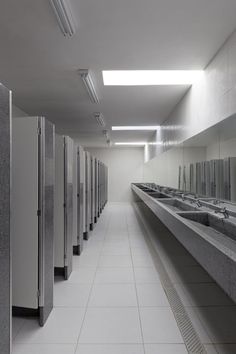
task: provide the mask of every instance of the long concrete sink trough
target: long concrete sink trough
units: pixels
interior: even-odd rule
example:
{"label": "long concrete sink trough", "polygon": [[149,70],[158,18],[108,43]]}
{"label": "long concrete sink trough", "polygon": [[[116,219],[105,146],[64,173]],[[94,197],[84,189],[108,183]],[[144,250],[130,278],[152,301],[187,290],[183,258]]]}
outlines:
{"label": "long concrete sink trough", "polygon": [[167,207],[173,211],[179,212],[180,211],[197,211],[198,209],[198,208],[183,201],[177,199],[173,199],[169,198],[171,199],[161,200],[161,204],[162,203],[167,206]]}
{"label": "long concrete sink trough", "polygon": [[132,190],[160,220],[172,233],[178,240],[202,266],[209,274],[236,303],[236,218],[230,216],[227,220],[220,214],[215,214],[214,210],[210,211],[209,208],[206,212],[203,207],[201,211],[181,211],[180,208],[184,209],[184,201],[178,200],[177,202],[172,199],[155,199],[136,186],[132,184]]}
{"label": "long concrete sink trough", "polygon": [[212,198],[200,198],[202,205],[206,206],[206,207],[211,209],[214,210],[219,210],[219,208],[226,208],[231,216],[236,217],[236,204],[225,201],[217,201],[216,199]]}
{"label": "long concrete sink trough", "polygon": [[166,198],[164,199],[169,198],[171,197],[163,193],[157,192],[151,191],[153,192],[148,192],[146,193],[152,197],[152,198],[161,199]]}
{"label": "long concrete sink trough", "polygon": [[203,231],[209,235],[218,237],[220,234],[223,238],[228,237],[232,239],[232,240],[236,241],[236,223],[231,221],[230,219],[226,219],[215,215],[211,213],[203,212],[191,212],[187,213],[186,212],[177,214],[188,220]]}

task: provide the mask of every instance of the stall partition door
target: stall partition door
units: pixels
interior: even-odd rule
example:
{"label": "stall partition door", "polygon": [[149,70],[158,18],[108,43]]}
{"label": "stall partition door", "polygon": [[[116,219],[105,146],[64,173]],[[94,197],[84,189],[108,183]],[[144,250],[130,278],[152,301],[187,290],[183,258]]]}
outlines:
{"label": "stall partition door", "polygon": [[55,175],[55,136],[54,125],[43,118],[39,118],[39,129],[40,164],[39,171],[40,175],[39,194],[39,271],[39,319],[40,325],[44,325],[53,307],[53,296],[54,274],[54,264],[53,260],[54,250],[54,197]]}
{"label": "stall partition door", "polygon": [[12,284],[13,306],[16,308],[36,310],[35,312],[39,315],[39,321],[40,325],[44,324],[53,306],[53,247],[54,225],[53,205],[54,201],[54,126],[43,118],[33,117],[26,117],[13,120],[13,140],[12,159],[13,163],[12,200],[12,253],[13,257],[12,266],[12,271],[13,277]]}
{"label": "stall partition door", "polygon": [[27,118],[18,118],[13,120],[12,139],[13,142],[12,147],[12,298],[13,306],[32,309],[38,309],[39,271],[39,246],[38,223],[38,211],[39,201],[38,197],[39,175],[39,171],[38,126],[39,122],[37,117]]}
{"label": "stall partition door", "polygon": [[0,285],[1,283],[0,292],[0,354],[10,354],[11,350],[11,271],[10,266],[11,260],[10,243],[10,199],[11,177],[11,114],[10,110],[11,98],[11,93],[2,85],[0,85]]}

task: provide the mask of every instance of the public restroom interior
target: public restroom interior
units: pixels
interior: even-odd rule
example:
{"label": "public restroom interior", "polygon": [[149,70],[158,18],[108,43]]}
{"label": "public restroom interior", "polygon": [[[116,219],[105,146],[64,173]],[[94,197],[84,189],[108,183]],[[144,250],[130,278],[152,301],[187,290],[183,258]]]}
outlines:
{"label": "public restroom interior", "polygon": [[0,2],[0,354],[236,354],[236,0],[40,0],[8,0]]}

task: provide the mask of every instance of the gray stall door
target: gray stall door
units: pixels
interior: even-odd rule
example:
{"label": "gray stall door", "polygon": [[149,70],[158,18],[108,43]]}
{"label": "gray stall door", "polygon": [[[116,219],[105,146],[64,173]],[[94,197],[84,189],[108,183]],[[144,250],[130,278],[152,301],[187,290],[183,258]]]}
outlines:
{"label": "gray stall door", "polygon": [[10,297],[11,289],[11,273],[10,264],[11,260],[10,243],[10,199],[11,177],[11,118],[10,114],[11,94],[5,87],[0,84],[0,354],[9,354],[11,351],[11,301]]}
{"label": "gray stall door", "polygon": [[53,249],[54,227],[54,215],[53,211],[54,199],[54,126],[43,118],[35,117],[28,117],[14,119],[13,124],[13,147],[12,151],[13,157],[12,206],[12,251],[13,255],[12,260],[12,292],[14,311],[17,314],[21,308],[20,313],[27,309],[34,310],[39,316],[40,325],[44,324],[53,306]]}

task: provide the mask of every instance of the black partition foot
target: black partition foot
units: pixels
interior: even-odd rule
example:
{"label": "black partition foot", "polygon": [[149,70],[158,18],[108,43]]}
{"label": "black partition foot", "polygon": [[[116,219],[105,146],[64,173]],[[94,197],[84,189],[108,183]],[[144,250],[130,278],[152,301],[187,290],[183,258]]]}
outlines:
{"label": "black partition foot", "polygon": [[67,266],[63,267],[55,267],[54,270],[54,275],[56,276],[60,276],[64,278],[66,281],[69,277],[71,272],[68,268]]}
{"label": "black partition foot", "polygon": [[89,235],[88,232],[84,232],[83,236],[84,240],[88,240],[89,239]]}
{"label": "black partition foot", "polygon": [[92,222],[90,225],[90,230],[92,231],[94,228],[94,224]]}
{"label": "black partition foot", "polygon": [[94,217],[94,223],[97,223],[97,217]]}
{"label": "black partition foot", "polygon": [[75,245],[77,246],[73,246],[73,255],[78,255],[79,256],[81,254],[80,245]]}

